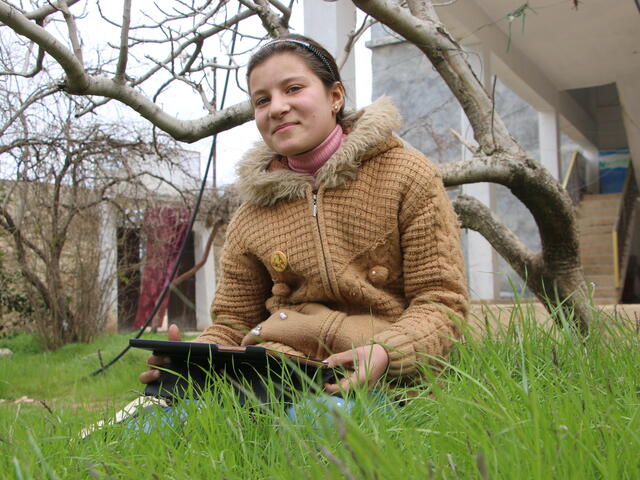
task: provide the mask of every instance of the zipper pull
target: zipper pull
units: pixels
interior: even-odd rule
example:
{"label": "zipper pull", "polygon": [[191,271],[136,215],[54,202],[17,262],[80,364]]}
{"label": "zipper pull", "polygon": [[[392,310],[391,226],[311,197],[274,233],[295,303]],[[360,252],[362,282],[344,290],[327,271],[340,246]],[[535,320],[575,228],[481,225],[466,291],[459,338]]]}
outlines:
{"label": "zipper pull", "polygon": [[317,215],[317,195],[314,191],[313,196],[312,215],[314,217],[318,216]]}

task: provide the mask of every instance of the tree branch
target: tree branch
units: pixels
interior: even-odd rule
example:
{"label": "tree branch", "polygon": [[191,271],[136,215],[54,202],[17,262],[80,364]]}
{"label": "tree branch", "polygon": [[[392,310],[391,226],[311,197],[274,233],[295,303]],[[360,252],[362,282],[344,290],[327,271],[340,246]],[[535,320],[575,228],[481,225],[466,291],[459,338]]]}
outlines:
{"label": "tree branch", "polygon": [[[19,11],[0,0],[0,20],[20,34],[43,46],[46,51],[59,62],[67,75],[67,81],[64,86],[64,90],[73,95],[95,95],[115,99],[129,106],[159,128],[178,140],[189,143],[247,122],[253,118],[253,111],[249,102],[244,102],[215,113],[193,120],[181,120],[164,112],[161,108],[133,87],[125,84],[119,84],[107,78],[88,75],[75,55],[44,29],[25,18]],[[234,16],[234,22],[251,14]],[[215,27],[218,31],[225,27]],[[194,43],[195,39],[187,43]]]}
{"label": "tree branch", "polygon": [[499,220],[490,209],[474,197],[459,195],[454,202],[454,208],[461,222],[461,228],[469,228],[480,233],[513,268],[524,279],[529,275],[535,275],[539,274],[537,265],[538,257],[532,252],[516,237],[514,233]]}
{"label": "tree branch", "polygon": [[[36,22],[40,22],[44,20],[47,16],[60,10],[50,2],[37,9],[30,12],[25,13],[25,17],[30,20],[35,20]],[[69,7],[73,5],[80,0],[66,0],[66,6]]]}
{"label": "tree branch", "polygon": [[120,44],[119,57],[115,75],[114,81],[118,83],[125,83],[125,78],[126,68],[128,57],[128,41],[131,16],[131,0],[124,0],[123,5],[123,18],[120,36]]}
{"label": "tree branch", "polygon": [[250,0],[239,0],[239,2],[249,9],[255,12],[260,18],[265,29],[269,34],[272,37],[276,38],[285,35],[289,33],[287,26],[283,23],[283,19],[277,16],[269,7],[269,3],[265,0],[255,0],[255,3]]}
{"label": "tree branch", "polygon": [[338,69],[341,70],[348,59],[350,55],[354,45],[363,34],[373,25],[378,22],[376,20],[367,16],[363,21],[361,25],[358,29],[351,31],[347,38],[347,40],[344,49],[340,58],[337,62]]}
{"label": "tree branch", "polygon": [[[389,27],[419,48],[428,58],[447,84],[460,103],[473,128],[475,139],[485,154],[489,154],[495,151],[490,122],[492,103],[488,95],[462,55],[460,46],[452,38],[439,21],[432,6],[418,0],[412,1],[414,11],[422,17],[413,16],[410,11],[398,5],[391,0],[352,0],[358,7]],[[495,120],[495,133],[496,141],[504,140],[503,147],[509,148],[511,154],[523,154],[522,149],[510,139],[509,132],[498,116]]]}
{"label": "tree branch", "polygon": [[1,0],[0,1],[0,20],[12,29],[17,33],[26,37],[33,41],[39,45],[60,64],[66,73],[69,87],[76,92],[84,92],[88,85],[88,77],[80,60],[64,45],[40,26],[32,22],[14,7]]}
{"label": "tree branch", "polygon": [[58,8],[62,11],[68,30],[70,40],[73,50],[74,54],[80,63],[83,64],[83,58],[81,42],[80,41],[76,23],[75,18],[71,13],[67,5],[66,1],[62,0],[57,3]]}
{"label": "tree branch", "polygon": [[[0,129],[0,137],[4,134],[9,127],[33,104],[42,99],[52,94],[60,91],[60,85],[48,85],[38,89],[34,92],[25,100],[20,103],[20,107],[16,110]],[[4,148],[0,146],[0,150]],[[15,148],[15,144],[14,146],[10,148]]]}

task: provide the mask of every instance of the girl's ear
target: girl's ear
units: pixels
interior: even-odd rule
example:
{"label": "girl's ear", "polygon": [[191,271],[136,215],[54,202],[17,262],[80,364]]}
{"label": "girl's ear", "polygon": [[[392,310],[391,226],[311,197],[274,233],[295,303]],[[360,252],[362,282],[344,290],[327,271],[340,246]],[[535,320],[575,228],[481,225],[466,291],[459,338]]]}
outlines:
{"label": "girl's ear", "polygon": [[344,104],[345,100],[345,90],[343,84],[340,82],[336,82],[331,88],[329,92],[331,97],[332,105],[339,105],[338,112]]}

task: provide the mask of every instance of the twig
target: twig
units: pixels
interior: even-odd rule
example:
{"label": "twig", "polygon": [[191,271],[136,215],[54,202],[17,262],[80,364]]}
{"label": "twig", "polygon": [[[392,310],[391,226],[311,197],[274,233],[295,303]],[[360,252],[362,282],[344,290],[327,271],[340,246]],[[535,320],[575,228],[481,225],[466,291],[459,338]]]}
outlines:
{"label": "twig", "polygon": [[495,145],[495,134],[494,127],[495,109],[496,105],[495,98],[495,92],[497,80],[497,75],[493,75],[493,81],[491,99],[492,103],[491,118],[491,127],[492,143],[492,147],[495,151],[496,146]]}
{"label": "twig", "polygon": [[48,405],[45,401],[46,400],[39,400],[39,402],[50,414],[55,416],[53,411]]}
{"label": "twig", "polygon": [[450,0],[450,1],[442,3],[434,3],[433,6],[436,7],[444,7],[449,6],[454,4],[459,0]]}
{"label": "twig", "polygon": [[453,459],[453,457],[451,453],[449,453],[446,455],[453,474],[453,477],[457,479],[458,478],[459,478],[457,471],[457,467]]}
{"label": "twig", "polygon": [[333,454],[324,446],[320,446],[320,450],[331,462],[335,464],[345,477],[350,480],[355,480],[355,476],[350,472],[344,462],[343,462]]}
{"label": "twig", "polygon": [[99,362],[102,369],[104,369],[104,364],[101,352],[102,351],[98,349],[97,353],[98,355]]}
{"label": "twig", "polygon": [[476,147],[473,146],[465,140],[461,134],[454,129],[450,127],[449,132],[451,133],[472,153],[475,155],[478,151]]}
{"label": "twig", "polygon": [[62,12],[66,22],[70,39],[74,53],[79,62],[83,65],[82,51],[81,42],[80,42],[76,23],[75,18],[71,13],[66,2],[61,0],[57,5],[57,6]]}
{"label": "twig", "polygon": [[125,0],[123,6],[123,17],[121,31],[119,57],[114,80],[118,83],[124,83],[125,79],[125,75],[128,57],[128,40],[131,17],[131,0]]}
{"label": "twig", "polygon": [[347,38],[347,41],[344,48],[342,56],[337,63],[338,69],[341,70],[348,59],[354,45],[365,32],[373,25],[378,22],[376,19],[372,18],[367,15],[358,29],[351,31]]}

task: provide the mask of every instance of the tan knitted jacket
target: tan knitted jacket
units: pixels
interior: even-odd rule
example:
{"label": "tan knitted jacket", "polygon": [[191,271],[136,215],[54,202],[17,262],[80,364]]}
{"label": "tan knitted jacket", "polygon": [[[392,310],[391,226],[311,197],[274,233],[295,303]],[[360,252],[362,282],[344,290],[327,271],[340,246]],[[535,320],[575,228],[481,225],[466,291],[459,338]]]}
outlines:
{"label": "tan knitted jacket", "polygon": [[347,119],[345,143],[317,173],[317,193],[312,190],[312,177],[289,170],[283,160],[261,143],[246,155],[239,167],[239,185],[244,201],[229,225],[221,263],[221,274],[212,310],[216,322],[201,334],[199,341],[236,345],[260,344],[268,348],[319,358],[375,341],[389,349],[389,375],[406,375],[415,372],[417,362],[448,353],[457,334],[453,317],[464,318],[468,307],[457,220],[436,168],[419,153],[407,149],[391,132],[401,124],[399,114],[389,100],[383,98]]}

